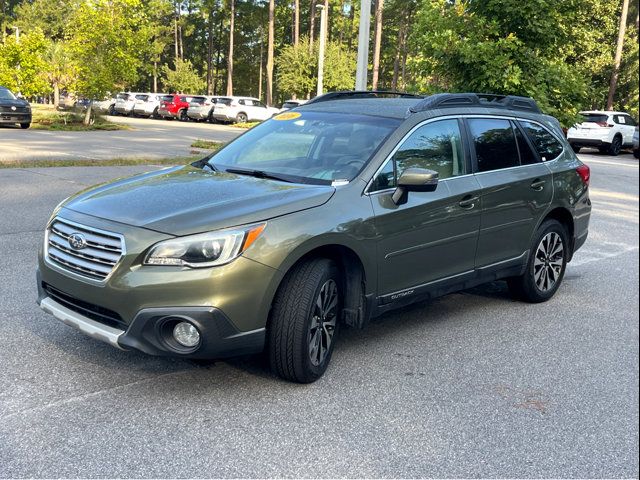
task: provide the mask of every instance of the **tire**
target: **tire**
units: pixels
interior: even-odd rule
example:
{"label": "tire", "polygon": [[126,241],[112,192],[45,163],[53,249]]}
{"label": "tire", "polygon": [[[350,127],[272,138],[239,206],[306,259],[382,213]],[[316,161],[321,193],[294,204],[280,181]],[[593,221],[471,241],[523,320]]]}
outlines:
{"label": "tire", "polygon": [[640,150],[636,149],[634,150],[633,151],[633,155],[636,159],[640,158]]}
{"label": "tire", "polygon": [[151,118],[155,119],[160,118],[158,114],[158,107],[155,107],[150,117]]}
{"label": "tire", "polygon": [[216,119],[213,116],[213,110],[211,110],[208,115],[207,120],[210,123],[217,123]]}
{"label": "tire", "polygon": [[237,114],[236,119],[236,123],[247,123],[248,119],[247,113],[241,112]]}
{"label": "tire", "polygon": [[31,123],[21,123],[20,125],[21,129],[28,129],[30,127]]}
{"label": "tire", "polygon": [[187,110],[186,109],[182,109],[179,111],[178,118],[179,120],[185,122],[189,121],[189,118],[187,114]]}
{"label": "tire", "polygon": [[[541,225],[535,234],[525,273],[521,276],[508,279],[509,289],[515,297],[530,303],[539,303],[547,301],[555,294],[562,282],[565,273],[569,251],[569,245],[567,231],[561,223],[550,218]],[[557,251],[558,241],[560,241],[561,251]],[[550,254],[546,253],[551,249]]]}
{"label": "tire", "polygon": [[576,154],[580,152],[581,148],[580,146],[572,145],[571,146],[571,147],[574,153],[576,153]]}
{"label": "tire", "polygon": [[620,153],[622,146],[622,142],[620,137],[619,136],[615,136],[612,142],[608,148],[607,153],[612,156],[616,156]]}
{"label": "tire", "polygon": [[114,105],[110,105],[108,109],[108,114],[112,116],[116,115],[116,113]]}
{"label": "tire", "polygon": [[299,383],[312,383],[323,375],[330,361],[339,327],[339,315],[342,303],[342,291],[339,272],[332,260],[317,258],[299,264],[289,273],[280,288],[273,305],[268,335],[268,348],[269,362],[274,373],[284,379]]}

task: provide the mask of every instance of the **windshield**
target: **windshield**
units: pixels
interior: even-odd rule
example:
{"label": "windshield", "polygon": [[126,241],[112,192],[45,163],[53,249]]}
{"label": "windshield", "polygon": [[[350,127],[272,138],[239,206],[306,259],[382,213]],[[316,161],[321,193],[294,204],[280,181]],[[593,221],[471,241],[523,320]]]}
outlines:
{"label": "windshield", "polygon": [[274,174],[287,175],[316,183],[330,183],[337,180],[352,180],[369,160],[378,147],[402,121],[397,119],[360,115],[319,112],[287,112],[260,124],[243,135],[209,158],[209,165],[220,170],[232,169],[255,170]]}
{"label": "windshield", "polygon": [[6,99],[15,100],[16,98],[14,94],[9,90],[4,88],[0,88],[0,99]]}

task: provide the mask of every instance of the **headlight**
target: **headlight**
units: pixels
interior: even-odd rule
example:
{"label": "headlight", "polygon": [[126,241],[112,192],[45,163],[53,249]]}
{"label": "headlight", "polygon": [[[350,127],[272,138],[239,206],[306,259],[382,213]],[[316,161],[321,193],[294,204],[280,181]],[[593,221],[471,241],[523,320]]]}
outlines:
{"label": "headlight", "polygon": [[185,266],[193,268],[209,267],[223,265],[232,261],[248,248],[260,235],[267,224],[264,223],[241,229],[227,230],[206,233],[172,239],[161,242],[153,246],[143,262],[146,265]]}

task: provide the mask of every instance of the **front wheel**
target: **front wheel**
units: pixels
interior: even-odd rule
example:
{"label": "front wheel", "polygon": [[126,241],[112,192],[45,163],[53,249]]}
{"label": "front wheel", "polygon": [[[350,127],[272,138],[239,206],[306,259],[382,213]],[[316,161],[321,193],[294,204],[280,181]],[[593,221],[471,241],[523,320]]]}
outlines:
{"label": "front wheel", "polygon": [[29,128],[31,124],[29,123],[21,123],[20,126],[22,129],[27,129]]}
{"label": "front wheel", "polygon": [[270,364],[273,371],[282,378],[299,383],[310,383],[321,377],[326,370],[331,358],[342,303],[340,275],[338,269],[331,260],[319,258],[301,263],[288,274],[275,299],[271,315],[271,321],[268,336],[268,351]]}
{"label": "front wheel", "polygon": [[569,254],[569,245],[566,230],[562,224],[555,220],[547,220],[540,227],[536,233],[527,265],[525,273],[521,276],[508,279],[509,288],[516,297],[531,303],[538,303],[550,300],[558,289],[563,279]]}

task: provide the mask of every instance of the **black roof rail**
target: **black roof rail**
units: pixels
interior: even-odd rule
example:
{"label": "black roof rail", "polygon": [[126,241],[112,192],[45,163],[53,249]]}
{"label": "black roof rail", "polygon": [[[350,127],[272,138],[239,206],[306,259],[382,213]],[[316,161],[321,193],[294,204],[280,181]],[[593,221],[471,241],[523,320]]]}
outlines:
{"label": "black roof rail", "polygon": [[473,107],[496,108],[526,111],[534,113],[542,113],[534,99],[526,97],[511,95],[502,95],[475,93],[442,93],[429,96],[414,106],[409,109],[414,113],[426,110],[468,106]]}
{"label": "black roof rail", "polygon": [[308,101],[305,105],[329,101],[347,99],[374,98],[389,97],[412,98],[420,99],[425,98],[424,95],[419,95],[396,91],[374,90],[369,91],[365,90],[359,91],[354,90],[352,91],[339,91],[331,92],[315,97]]}

